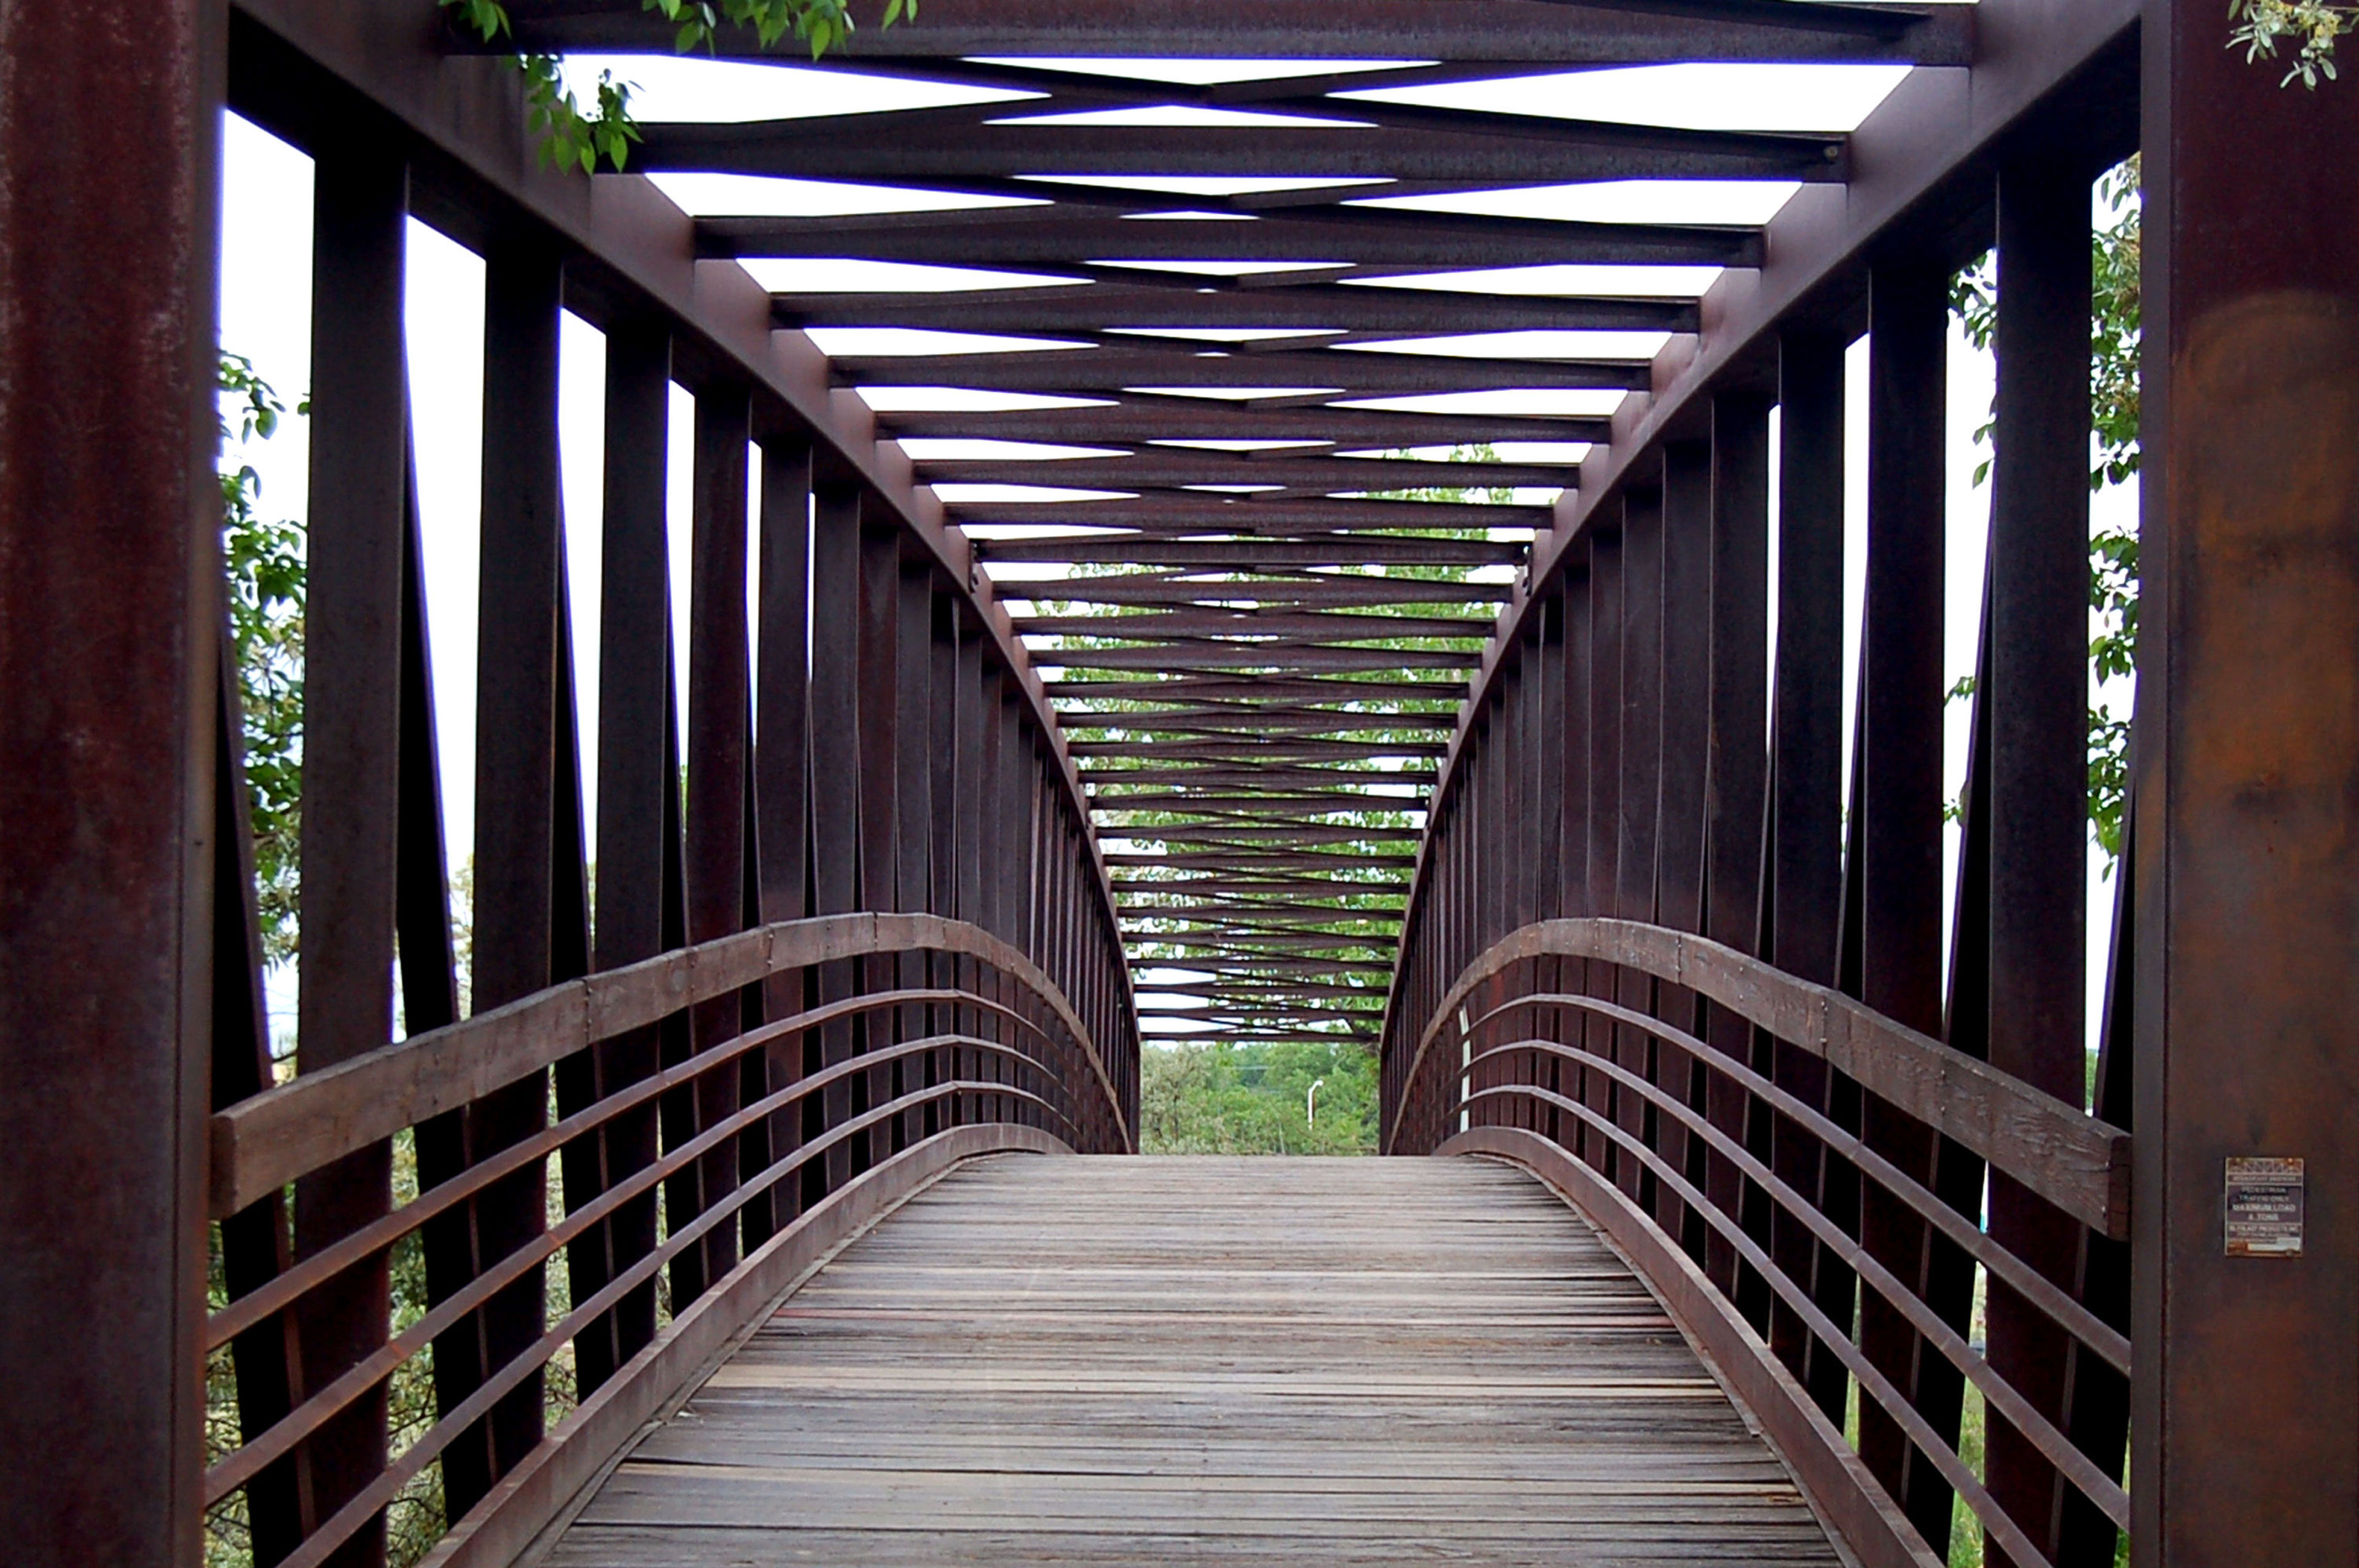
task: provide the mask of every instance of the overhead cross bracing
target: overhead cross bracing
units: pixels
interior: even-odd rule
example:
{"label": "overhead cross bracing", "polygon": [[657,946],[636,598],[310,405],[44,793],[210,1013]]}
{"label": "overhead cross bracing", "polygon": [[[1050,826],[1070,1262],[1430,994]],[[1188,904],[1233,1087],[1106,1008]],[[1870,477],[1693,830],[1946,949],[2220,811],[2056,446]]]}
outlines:
{"label": "overhead cross bracing", "polygon": [[[1760,265],[1759,222],[1641,222],[1579,201],[1534,210],[1518,193],[1609,190],[1603,181],[1756,181],[1773,190],[1845,178],[1848,124],[1724,129],[1570,114],[1516,95],[1437,92],[1586,68],[1701,62],[1964,64],[1971,9],[1720,0],[1583,5],[1548,0],[928,0],[916,24],[856,31],[826,68],[927,98],[921,106],[813,114],[809,104],[648,124],[630,164],[679,189],[678,176],[780,177],[856,193],[832,211],[781,211],[710,194],[694,202],[701,254],[743,262],[771,287],[777,325],[810,331],[973,538],[1040,671],[1093,803],[1145,1011],[1232,1040],[1373,1038],[1430,787],[1495,618],[1578,459],[1670,341],[1698,327],[1698,297],[1718,269]],[[669,28],[633,0],[513,5],[518,46],[564,51],[668,52]],[[722,58],[757,58],[750,36],[724,29]]]}

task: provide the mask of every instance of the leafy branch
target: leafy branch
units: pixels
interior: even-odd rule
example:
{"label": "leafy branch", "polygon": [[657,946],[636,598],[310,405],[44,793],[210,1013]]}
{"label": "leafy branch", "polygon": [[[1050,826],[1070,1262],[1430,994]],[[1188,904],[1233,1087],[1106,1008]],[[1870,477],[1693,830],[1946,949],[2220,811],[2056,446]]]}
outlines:
{"label": "leafy branch", "polygon": [[[297,931],[302,759],[306,570],[304,526],[291,520],[268,520],[257,510],[262,483],[255,468],[245,464],[219,471],[223,508],[223,540],[231,635],[236,658],[258,902],[266,955],[274,963],[293,956]],[[245,356],[223,352],[218,360],[222,449],[274,435],[287,406]]]}
{"label": "leafy branch", "polygon": [[[508,61],[525,79],[529,123],[542,135],[539,149],[543,162],[593,174],[602,161],[618,172],[625,168],[630,145],[644,139],[629,107],[633,85],[614,81],[611,70],[602,70],[596,84],[594,110],[586,110],[564,81],[562,57],[550,53],[517,52]],[[764,49],[774,48],[790,33],[808,45],[815,60],[855,30],[848,0],[642,0],[643,9],[657,13],[673,26],[676,52],[712,51],[723,26],[751,27]],[[503,0],[439,0],[487,44],[513,36],[512,21]],[[882,25],[888,27],[917,14],[917,0],[886,0]]]}
{"label": "leafy branch", "polygon": [[2314,91],[2321,78],[2332,81],[2337,76],[2334,56],[2338,38],[2359,26],[2359,5],[2330,4],[2327,0],[2231,0],[2229,15],[2234,25],[2227,48],[2244,45],[2247,62],[2278,59],[2281,46],[2299,45],[2279,86],[2299,80],[2306,89]]}

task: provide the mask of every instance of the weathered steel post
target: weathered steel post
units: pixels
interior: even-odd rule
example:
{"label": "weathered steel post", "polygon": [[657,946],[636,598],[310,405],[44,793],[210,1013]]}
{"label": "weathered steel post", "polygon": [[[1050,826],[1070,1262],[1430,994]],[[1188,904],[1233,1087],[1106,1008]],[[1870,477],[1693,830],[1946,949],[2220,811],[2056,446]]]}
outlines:
{"label": "weathered steel post", "polygon": [[[2145,27],[2144,621],[2136,724],[2136,1125],[2133,1549],[2140,1564],[2349,1562],[2359,1531],[2359,216],[2349,151],[2359,137],[2359,100],[2347,82],[2281,88],[2283,67],[2227,49],[2220,6],[2192,0],[2148,5]],[[2270,1159],[2301,1160],[2299,1210],[2271,1203]]]}
{"label": "weathered steel post", "polygon": [[25,1561],[160,1563],[198,1558],[204,1233],[201,1132],[207,1098],[220,593],[214,423],[216,201],[225,8],[208,0],[169,0],[128,19],[42,5],[0,10],[0,809],[9,851],[0,887],[0,1453],[14,1480],[0,1491],[0,1533]]}

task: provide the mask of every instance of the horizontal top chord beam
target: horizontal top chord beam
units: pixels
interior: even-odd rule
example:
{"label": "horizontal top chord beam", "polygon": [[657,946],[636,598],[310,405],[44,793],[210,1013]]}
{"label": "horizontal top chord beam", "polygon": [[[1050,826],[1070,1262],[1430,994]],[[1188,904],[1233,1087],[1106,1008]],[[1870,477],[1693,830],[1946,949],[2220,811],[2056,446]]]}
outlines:
{"label": "horizontal top chord beam", "polygon": [[[1482,187],[1550,184],[1645,178],[1826,179],[1841,169],[1840,138],[1723,133],[1572,121],[1526,123],[1507,115],[1416,114],[1368,104],[1368,116],[1396,124],[1172,128],[982,120],[1028,106],[996,104],[966,124],[944,124],[929,111],[915,124],[896,114],[873,114],[873,134],[847,139],[831,119],[647,125],[634,161],[651,170],[704,170],[814,178],[973,186],[991,180],[1062,176],[1255,177],[1266,176],[1375,178]],[[1128,203],[1151,208],[1133,193]]]}
{"label": "horizontal top chord beam", "polygon": [[1209,294],[1188,282],[1158,288],[1134,283],[1093,283],[1058,287],[896,294],[778,294],[773,307],[782,327],[929,327],[976,332],[1047,334],[1129,329],[1332,329],[1401,336],[1520,330],[1694,330],[1700,319],[1692,302],[1675,298],[1494,297],[1386,287],[1312,285],[1277,289],[1215,287]]}
{"label": "horizontal top chord beam", "polygon": [[[1640,5],[1562,4],[1553,0],[1464,0],[1442,8],[1411,0],[1254,0],[1250,5],[1206,5],[1181,0],[1104,0],[1082,7],[1059,0],[929,0],[921,27],[855,31],[841,46],[847,63],[1018,56],[1340,60],[1382,59],[1594,65],[1716,60],[1826,60],[1963,65],[1971,59],[1971,21],[1951,8],[1812,4],[1800,0],[1651,0]],[[630,0],[514,0],[514,49],[669,52],[671,27]],[[756,38],[730,28],[714,40],[722,58],[764,58]],[[453,48],[484,48],[454,27]]]}
{"label": "horizontal top chord beam", "polygon": [[[1319,262],[1376,268],[1434,270],[1570,264],[1752,265],[1759,263],[1758,239],[1751,229],[1468,218],[1435,213],[1328,206],[1313,215],[1266,214],[1244,222],[1155,222],[1068,209],[1062,202],[1040,207],[846,217],[712,216],[698,221],[699,253],[709,258],[842,257],[965,266],[1082,265],[1093,261],[1255,261],[1277,264]],[[1182,203],[1168,199],[1153,205],[1168,210]]]}

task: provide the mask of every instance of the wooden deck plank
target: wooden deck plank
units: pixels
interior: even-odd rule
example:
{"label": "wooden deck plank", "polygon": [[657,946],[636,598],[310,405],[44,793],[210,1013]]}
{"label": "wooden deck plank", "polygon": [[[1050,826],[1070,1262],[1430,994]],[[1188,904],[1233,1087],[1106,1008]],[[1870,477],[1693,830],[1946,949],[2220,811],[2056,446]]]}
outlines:
{"label": "wooden deck plank", "polygon": [[1201,1563],[1233,1568],[1433,1562],[1497,1565],[1834,1564],[1840,1561],[1783,1468],[1731,1407],[1648,1292],[1577,1217],[1521,1173],[1473,1161],[1003,1158],[958,1170],[829,1264],[618,1467],[541,1559],[550,1568],[701,1568],[796,1563],[942,1568],[946,1565]]}

